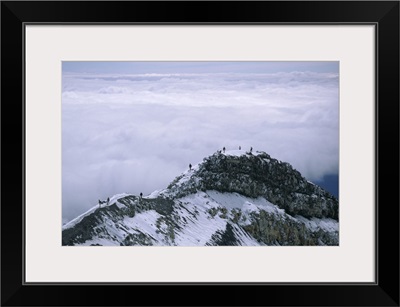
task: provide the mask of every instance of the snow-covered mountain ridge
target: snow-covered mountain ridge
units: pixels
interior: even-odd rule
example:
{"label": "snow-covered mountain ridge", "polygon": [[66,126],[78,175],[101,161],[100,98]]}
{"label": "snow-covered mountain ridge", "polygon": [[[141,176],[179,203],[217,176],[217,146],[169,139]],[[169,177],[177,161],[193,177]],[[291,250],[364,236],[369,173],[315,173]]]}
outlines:
{"label": "snow-covered mountain ridge", "polygon": [[272,158],[264,152],[248,152],[238,151],[217,152],[177,177],[166,189],[157,191],[143,197],[127,194],[114,195],[107,205],[97,206],[63,226],[62,245],[116,245],[120,246],[139,245],[168,245],[193,246],[216,245],[339,245],[338,201],[333,195],[307,180],[289,164]]}

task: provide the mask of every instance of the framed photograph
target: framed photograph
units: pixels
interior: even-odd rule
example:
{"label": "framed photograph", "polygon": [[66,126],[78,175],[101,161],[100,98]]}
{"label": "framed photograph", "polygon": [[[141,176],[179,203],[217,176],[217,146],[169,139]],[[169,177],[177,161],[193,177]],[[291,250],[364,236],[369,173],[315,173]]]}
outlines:
{"label": "framed photograph", "polygon": [[2,174],[1,231],[1,304],[5,306],[152,306],[186,305],[295,306],[399,306],[399,1],[353,1],[161,2],[147,1],[33,2],[3,1],[1,5]]}

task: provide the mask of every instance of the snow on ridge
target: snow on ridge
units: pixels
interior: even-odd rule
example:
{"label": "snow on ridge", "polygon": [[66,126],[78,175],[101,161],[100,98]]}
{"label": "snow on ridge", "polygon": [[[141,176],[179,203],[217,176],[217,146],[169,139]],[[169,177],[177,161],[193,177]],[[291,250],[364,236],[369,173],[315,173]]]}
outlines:
{"label": "snow on ridge", "polygon": [[119,193],[121,194],[117,194],[111,197],[110,196],[109,206],[115,203],[117,203],[115,202],[121,198],[131,195],[132,194],[123,193]]}
{"label": "snow on ridge", "polygon": [[254,206],[267,212],[278,215],[285,215],[285,210],[280,208],[268,201],[263,197],[253,198],[247,197],[237,193],[224,193],[212,190],[208,190],[210,191],[206,191],[207,195],[216,202],[230,209],[236,208],[241,209],[245,209],[249,210],[251,206],[255,211]]}
{"label": "snow on ridge", "polygon": [[[64,230],[70,228],[74,226],[83,220],[84,217],[88,216],[96,211],[99,207],[98,203],[96,206],[94,206],[85,212],[62,226],[62,230]],[[111,197],[110,198],[109,202],[107,205],[106,203],[101,205],[102,208],[105,207],[115,204],[120,208],[121,208],[117,203],[119,199],[128,196],[132,194],[122,193],[121,194],[117,194]]]}
{"label": "snow on ridge", "polygon": [[339,222],[330,218],[324,218],[320,219],[314,217],[310,219],[308,219],[302,216],[294,216],[296,217],[294,218],[303,223],[312,231],[317,231],[321,229],[321,230],[329,232],[338,232],[339,230]]}
{"label": "snow on ridge", "polygon": [[245,155],[246,152],[241,150],[227,150],[224,152],[222,152],[223,155],[228,156],[234,156],[238,157],[244,155]]}
{"label": "snow on ridge", "polygon": [[95,211],[98,207],[98,205],[95,206],[91,208],[87,211],[70,221],[65,224],[62,226],[62,230],[64,230],[72,227],[79,223],[84,217],[89,215]]}
{"label": "snow on ridge", "polygon": [[[242,156],[249,155],[249,151],[247,150],[241,149],[243,150],[227,150],[224,152],[222,152],[223,155],[228,156],[234,156],[238,157]],[[256,156],[264,153],[265,152],[255,151],[251,151],[252,155]]]}
{"label": "snow on ridge", "polygon": [[254,211],[263,210],[269,213],[277,215],[286,215],[285,210],[271,203],[264,198],[260,197],[256,198],[250,198],[234,192],[232,193],[224,193],[213,190],[209,190],[188,195],[180,199],[183,202],[191,203],[195,203],[202,207],[209,208],[217,207],[222,206],[228,209],[241,209],[244,211]]}
{"label": "snow on ridge", "polygon": [[156,190],[152,192],[148,195],[147,196],[143,196],[143,198],[149,199],[153,199],[159,197],[159,196],[164,194],[167,191],[164,189],[159,189],[161,190]]}

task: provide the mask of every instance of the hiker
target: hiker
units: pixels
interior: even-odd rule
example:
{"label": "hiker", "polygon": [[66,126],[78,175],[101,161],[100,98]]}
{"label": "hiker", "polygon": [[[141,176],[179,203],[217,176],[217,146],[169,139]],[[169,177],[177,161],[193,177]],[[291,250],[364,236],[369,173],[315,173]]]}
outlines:
{"label": "hiker", "polygon": [[241,146],[239,146],[239,150],[241,150]]}
{"label": "hiker", "polygon": [[189,168],[191,171],[192,167],[192,166],[193,165],[189,164]]}
{"label": "hiker", "polygon": [[140,199],[141,199],[143,195],[141,191],[140,195]]}
{"label": "hiker", "polygon": [[225,154],[225,147],[223,147],[223,151]]}
{"label": "hiker", "polygon": [[101,205],[102,203],[99,199],[98,202],[99,208],[101,208]]}
{"label": "hiker", "polygon": [[250,151],[251,153],[253,148],[251,146]]}
{"label": "hiker", "polygon": [[107,201],[107,205],[108,205],[110,200],[108,196]]}

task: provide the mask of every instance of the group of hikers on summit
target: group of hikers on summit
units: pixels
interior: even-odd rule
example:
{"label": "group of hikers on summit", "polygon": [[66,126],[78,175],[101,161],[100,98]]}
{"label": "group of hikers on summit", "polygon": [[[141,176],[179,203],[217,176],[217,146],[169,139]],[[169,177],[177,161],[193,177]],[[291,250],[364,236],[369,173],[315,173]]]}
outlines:
{"label": "group of hikers on summit", "polygon": [[[193,169],[192,168],[192,164],[190,162],[189,166],[189,170]],[[225,153],[226,149],[227,148],[223,147],[222,152]],[[253,148],[251,147],[250,146],[250,151],[248,152],[252,153]],[[218,153],[221,153],[221,150],[217,150]],[[239,146],[239,150],[241,150],[241,146]]]}
{"label": "group of hikers on summit", "polygon": [[[222,152],[225,153],[226,149],[227,148],[223,147]],[[250,151],[249,152],[251,153],[253,149],[254,148],[250,147]],[[221,150],[216,151],[219,153],[221,153]],[[239,146],[239,150],[241,150],[241,146]]]}

